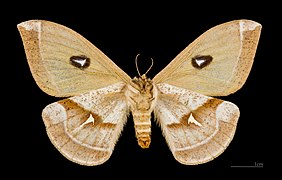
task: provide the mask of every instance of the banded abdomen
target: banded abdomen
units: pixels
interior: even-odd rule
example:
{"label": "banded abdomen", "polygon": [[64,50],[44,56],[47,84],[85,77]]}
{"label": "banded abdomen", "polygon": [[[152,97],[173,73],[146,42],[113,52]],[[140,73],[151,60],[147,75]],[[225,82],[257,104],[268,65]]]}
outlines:
{"label": "banded abdomen", "polygon": [[135,130],[136,137],[138,142],[139,146],[143,148],[148,148],[151,142],[151,137],[150,139],[151,131],[151,112],[146,112],[142,113],[138,112],[139,113],[133,113],[133,118]]}

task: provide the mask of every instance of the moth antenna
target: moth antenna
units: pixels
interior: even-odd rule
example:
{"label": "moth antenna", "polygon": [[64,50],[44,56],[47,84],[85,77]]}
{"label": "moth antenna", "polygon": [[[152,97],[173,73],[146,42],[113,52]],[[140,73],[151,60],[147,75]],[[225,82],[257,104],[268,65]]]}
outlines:
{"label": "moth antenna", "polygon": [[153,63],[153,58],[151,58],[152,63],[151,64],[151,65],[147,71],[146,71],[145,75],[149,72],[152,67],[154,62]]}
{"label": "moth antenna", "polygon": [[135,63],[138,75],[139,75],[140,78],[141,76],[141,75],[138,68],[138,63],[137,62],[138,56],[141,54],[137,54],[135,59]]}
{"label": "moth antenna", "polygon": [[[139,77],[141,77],[140,70],[139,72],[138,65],[138,61],[137,63],[138,56],[141,54],[137,54],[136,58],[135,59],[136,68],[138,73]],[[154,62],[153,63],[153,58],[151,58],[152,63],[151,64],[151,65],[146,72],[145,75],[149,72],[152,67]]]}

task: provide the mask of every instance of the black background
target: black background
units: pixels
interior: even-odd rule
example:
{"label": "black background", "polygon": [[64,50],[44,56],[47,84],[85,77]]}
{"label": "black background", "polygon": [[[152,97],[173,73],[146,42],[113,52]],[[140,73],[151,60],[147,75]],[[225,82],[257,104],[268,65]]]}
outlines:
{"label": "black background", "polygon": [[[268,6],[257,8],[237,5],[232,11],[228,9],[231,5],[216,9],[212,8],[208,5],[203,8],[199,6],[185,5],[171,6],[167,3],[165,7],[161,4],[141,6],[137,3],[133,5],[123,4],[122,7],[113,5],[110,7],[106,6],[90,5],[78,3],[71,7],[58,7],[54,4],[43,11],[44,3],[14,11],[14,21],[10,22],[11,31],[16,42],[13,64],[13,71],[10,76],[9,84],[10,90],[14,95],[9,97],[10,116],[8,125],[2,128],[13,129],[8,134],[10,143],[7,149],[9,154],[9,163],[6,167],[13,170],[10,175],[19,175],[23,177],[40,177],[87,178],[126,177],[130,178],[167,177],[171,175],[178,177],[196,178],[204,176],[213,177],[228,177],[227,175],[242,177],[248,173],[253,177],[260,176],[269,165],[266,158],[266,146],[268,138],[265,131],[270,125],[264,122],[269,120],[265,104],[269,95],[264,90],[269,83],[266,76],[270,76],[272,65],[268,62],[272,54],[271,50],[274,46],[272,42],[274,35],[275,13],[265,13]],[[156,124],[152,122],[152,142],[149,149],[141,149],[137,144],[131,115],[110,159],[102,165],[90,167],[78,165],[64,158],[50,142],[45,131],[45,127],[41,118],[42,109],[47,105],[60,99],[48,95],[39,89],[32,77],[27,63],[21,39],[16,27],[18,23],[32,19],[42,19],[52,21],[66,26],[81,34],[102,51],[127,73],[132,77],[137,75],[134,60],[137,54],[140,53],[139,66],[141,72],[145,72],[150,65],[150,58],[154,58],[154,65],[148,76],[153,77],[162,69],[181,51],[196,38],[211,27],[229,21],[239,19],[248,19],[256,21],[262,24],[262,32],[255,59],[250,75],[242,89],[229,96],[220,98],[235,103],[240,109],[241,114],[234,139],[223,154],[211,162],[195,166],[188,166],[178,163],[173,157],[167,146],[160,129]],[[254,166],[257,162],[264,167],[244,168],[231,168],[235,165],[246,166]]]}

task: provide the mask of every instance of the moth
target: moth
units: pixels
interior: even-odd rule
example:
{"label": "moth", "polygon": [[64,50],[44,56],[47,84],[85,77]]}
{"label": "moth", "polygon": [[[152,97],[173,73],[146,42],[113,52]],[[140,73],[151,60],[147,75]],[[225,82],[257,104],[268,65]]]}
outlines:
{"label": "moth", "polygon": [[193,165],[205,163],[219,156],[228,146],[232,140],[235,132],[240,112],[238,107],[233,103],[216,98],[216,96],[226,96],[235,92],[243,86],[251,70],[261,31],[261,25],[255,21],[244,19],[239,19],[218,25],[205,32],[190,44],[181,52],[160,72],[152,79],[148,78],[146,74],[141,75],[138,70],[138,75],[132,79],[101,51],[86,39],[74,31],[62,25],[53,22],[42,20],[32,20],[20,23],[17,27],[20,33],[31,72],[38,86],[46,93],[53,96],[65,98],[46,106],[42,112],[42,116],[48,136],[55,147],[69,160],[82,165],[93,166],[102,164],[109,159],[120,136],[130,111],[132,113],[137,141],[141,148],[148,148],[151,141],[151,115],[154,114],[155,121],[160,125],[164,137],[175,159],[179,162],[186,165]]}

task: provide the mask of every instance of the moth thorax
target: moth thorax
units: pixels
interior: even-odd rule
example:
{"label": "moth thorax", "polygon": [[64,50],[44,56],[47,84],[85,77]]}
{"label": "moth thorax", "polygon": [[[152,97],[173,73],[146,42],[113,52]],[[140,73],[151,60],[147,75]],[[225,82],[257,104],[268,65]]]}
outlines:
{"label": "moth thorax", "polygon": [[152,81],[144,75],[138,78],[136,76],[132,81],[132,85],[128,85],[128,89],[127,96],[131,109],[132,112],[136,111],[145,112],[149,111],[152,112],[153,108],[154,105],[156,100],[157,94],[156,95],[157,92],[154,86]]}

